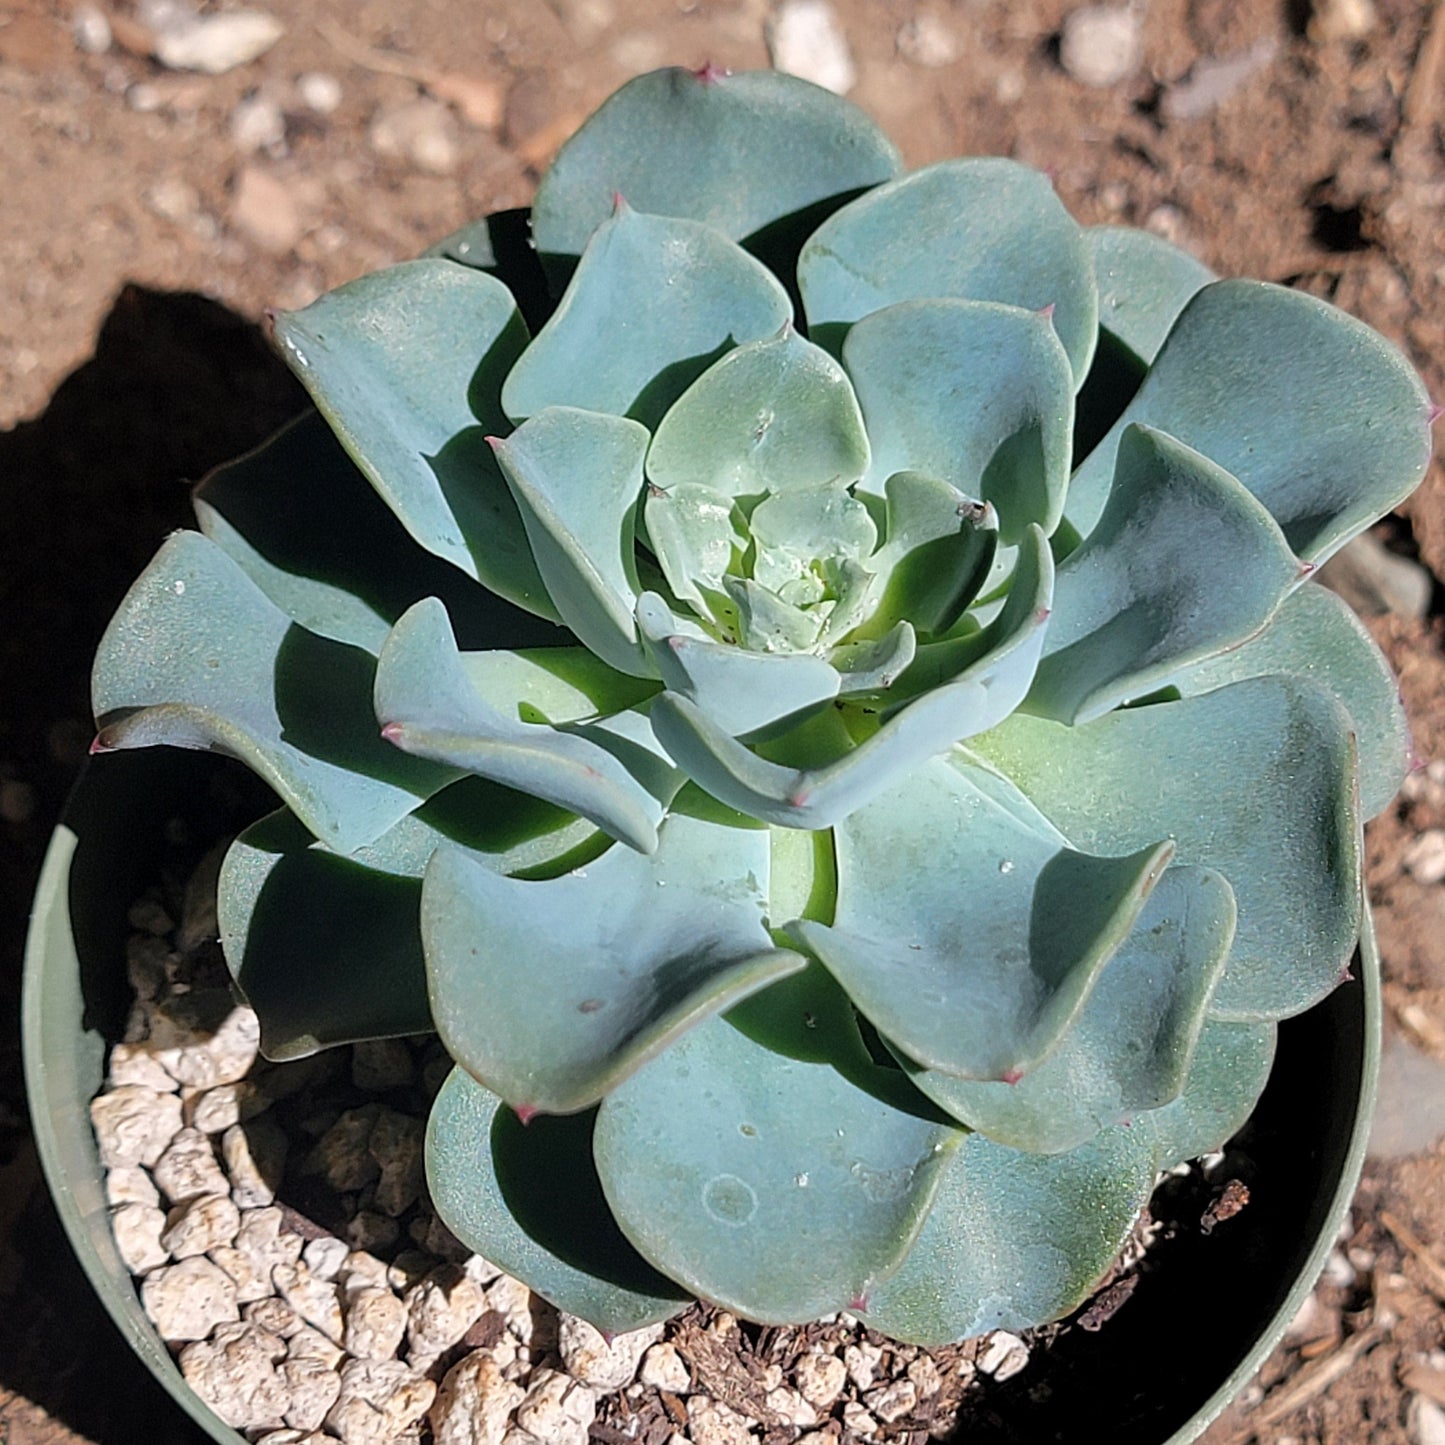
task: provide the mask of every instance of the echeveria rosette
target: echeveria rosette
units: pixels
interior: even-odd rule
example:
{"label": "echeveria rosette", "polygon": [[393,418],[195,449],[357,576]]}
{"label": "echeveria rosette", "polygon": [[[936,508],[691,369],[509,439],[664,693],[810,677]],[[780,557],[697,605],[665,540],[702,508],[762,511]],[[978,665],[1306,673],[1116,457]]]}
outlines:
{"label": "echeveria rosette", "polygon": [[200,487],[200,533],[172,538],[120,608],[95,665],[101,749],[165,742],[236,753],[274,785],[283,807],[236,840],[222,873],[222,942],[274,1056],[435,1026],[458,1064],[435,1104],[427,1148],[434,1201],[459,1236],[566,1308],[615,1330],[662,1318],[695,1294],[761,1321],[801,1320],[849,1306],[886,1333],[925,1343],[1044,1321],[1074,1308],[1117,1249],[1160,1169],[1218,1144],[1246,1118],[1269,1072],[1276,1023],[1318,1002],[1340,979],[1361,937],[1360,821],[1386,805],[1404,772],[1409,742],[1389,671],[1357,621],[1309,572],[1415,486],[1428,458],[1428,403],[1404,360],[1366,327],[1308,296],[1210,273],[1154,236],[1075,225],[1043,177],[1008,160],[956,160],[900,178],[895,152],[857,110],[799,80],[662,71],[625,86],[560,153],[532,212],[538,265],[506,227],[479,224],[426,258],[365,277],[276,322],[277,339],[318,410]]}

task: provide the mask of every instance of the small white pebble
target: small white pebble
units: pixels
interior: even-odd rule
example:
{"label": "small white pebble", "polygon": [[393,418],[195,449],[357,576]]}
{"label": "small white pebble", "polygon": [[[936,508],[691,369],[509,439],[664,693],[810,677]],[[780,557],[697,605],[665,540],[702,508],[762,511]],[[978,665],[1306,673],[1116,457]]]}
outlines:
{"label": "small white pebble", "polygon": [[643,1385],[678,1395],[686,1394],[691,1384],[690,1371],[672,1342],[665,1341],[656,1344],[647,1350],[641,1362],[638,1378]]}
{"label": "small white pebble", "polygon": [[305,72],[296,79],[297,90],[304,104],[317,114],[330,116],[340,106],[343,95],[341,83],[334,75],[324,72]]}

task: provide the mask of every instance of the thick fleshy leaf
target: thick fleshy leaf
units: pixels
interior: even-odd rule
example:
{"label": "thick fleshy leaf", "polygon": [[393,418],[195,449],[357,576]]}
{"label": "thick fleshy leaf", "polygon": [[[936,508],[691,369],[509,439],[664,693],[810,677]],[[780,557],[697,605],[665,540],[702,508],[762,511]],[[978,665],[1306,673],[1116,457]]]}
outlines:
{"label": "thick fleshy leaf", "polygon": [[949,1113],[999,1143],[1036,1153],[1056,1153],[1079,1147],[1101,1131],[1180,1097],[1211,993],[1226,963],[1236,915],[1232,893],[1222,876],[1203,869],[1175,868],[1166,871],[1132,931],[1111,959],[1054,1053],[1013,1083],[967,1081],[933,1070],[912,1068],[906,1054],[899,1054],[915,1085]]}
{"label": "thick fleshy leaf", "polygon": [[857,562],[871,554],[877,543],[877,530],[868,508],[839,481],[824,482],[769,495],[751,512],[750,531],[755,552],[753,578],[785,600],[800,606],[814,605],[835,590],[837,567],[845,558]]}
{"label": "thick fleshy leaf", "polygon": [[1231,882],[1238,907],[1238,926],[1229,964],[1210,1005],[1215,1017],[1273,1020],[1301,1012],[1333,989],[1355,946],[1360,918],[1360,828],[1355,792],[1356,764],[1348,717],[1336,699],[1305,678],[1274,676],[1246,680],[1197,697],[1118,711],[1074,728],[1019,714],[967,745],[1006,774],[1079,848],[1120,853],[1167,834],[1177,840],[1177,862],[1215,868]]}
{"label": "thick fleshy leaf", "polygon": [[1138,425],[1127,428],[1118,447],[1115,479],[1104,513],[1089,538],[1058,567],[1053,612],[1027,709],[1066,722],[1086,722],[1169,681],[1184,666],[1239,645],[1262,628],[1300,576],[1300,566],[1270,514],[1240,483],[1205,457],[1160,432]]}
{"label": "thick fleshy leaf", "polygon": [[620,1232],[606,1204],[592,1158],[593,1114],[538,1118],[524,1128],[502,1101],[458,1068],[452,1070],[433,1105],[426,1136],[427,1186],[438,1213],[457,1238],[561,1308],[612,1332],[627,1332],[674,1315],[688,1302],[686,1294],[641,1258]]}
{"label": "thick fleshy leaf", "polygon": [[658,740],[691,778],[723,804],[777,826],[813,829],[830,827],[972,731],[988,713],[989,692],[982,684],[965,681],[941,686],[906,706],[857,748],[822,766],[797,768],[763,759],[721,728],[697,706],[679,695],[665,692],[653,702],[650,715]]}
{"label": "thick fleshy leaf", "polygon": [[377,736],[369,704],[377,660],[362,649],[317,636],[292,622],[221,549],[198,533],[180,532],[171,536],[127,594],[100,643],[92,675],[92,701],[100,727],[96,752],[163,744],[221,752],[240,758],[261,775],[317,837],[342,854],[372,841],[458,775],[455,770],[399,754]]}
{"label": "thick fleshy leaf", "polygon": [[673,67],[640,76],[610,97],[562,148],[539,187],[532,214],[536,248],[545,255],[577,255],[609,212],[611,197],[618,192],[641,211],[705,222],[735,241],[826,200],[890,179],[900,169],[896,150],[865,112],[827,91],[786,74],[764,71],[733,75],[709,66],[697,72]]}
{"label": "thick fleshy leaf", "polygon": [[469,682],[485,703],[503,714],[525,722],[559,725],[589,720],[633,709],[658,691],[659,683],[615,671],[588,649],[574,646],[461,653],[460,662]]}
{"label": "thick fleshy leaf", "polygon": [[699,616],[718,623],[716,597],[723,591],[723,578],[742,558],[748,542],[743,515],[729,497],[704,486],[680,483],[667,492],[649,485],[642,510],[648,538],[669,587],[678,599],[691,604]]}
{"label": "thick fleshy leaf", "polygon": [[784,601],[773,592],[752,579],[729,576],[723,579],[724,592],[735,610],[737,639],[745,649],[761,653],[791,653],[805,651],[819,644],[827,616],[821,609],[806,609]]}
{"label": "thick fleshy leaf", "polygon": [[197,488],[193,502],[202,532],[229,554],[274,603],[310,632],[377,652],[391,626],[411,604],[425,596],[442,597],[460,632],[473,646],[504,636],[521,644],[547,645],[561,636],[553,625],[507,603],[416,543],[354,464],[319,413],[311,409],[256,450],[211,472]]}
{"label": "thick fleshy leaf", "polygon": [[647,460],[648,477],[655,486],[668,490],[680,484],[702,485],[726,496],[753,496],[832,481],[855,482],[869,466],[869,444],[854,390],[840,364],[787,325],[780,335],[736,347],[708,369],[673,405],[658,426]]}
{"label": "thick fleshy leaf", "polygon": [[1183,1091],[1177,1099],[1134,1119],[1134,1129],[1153,1140],[1157,1168],[1163,1170],[1218,1148],[1244,1125],[1265,1087],[1274,1058],[1277,1030],[1273,1023],[1233,1023],[1207,1018],[1196,1045]]}
{"label": "thick fleshy leaf", "polygon": [[326,294],[301,311],[277,314],[274,331],[282,353],[363,473],[418,543],[517,605],[555,621],[557,616],[535,567],[517,511],[486,444],[485,437],[505,424],[498,402],[502,381],[526,345],[527,335],[509,291],[484,273],[438,259],[421,259],[372,273]]}
{"label": "thick fleshy leaf", "polygon": [[650,858],[618,847],[570,874],[547,881],[520,881],[477,865],[455,850],[439,850],[428,867],[422,901],[422,930],[436,1027],[453,1060],[523,1113],[573,1113],[598,1101],[686,1030],[804,964],[801,955],[774,948],[765,926],[769,842],[766,830],[731,828],[674,812],[660,829],[658,849]]}
{"label": "thick fleshy leaf", "polygon": [[[403,752],[495,781],[584,816],[632,848],[647,852],[656,846],[656,825],[683,780],[654,749],[641,714],[622,714],[616,719],[562,728],[516,720],[486,703],[471,684],[441,604],[433,599],[418,604],[400,620],[385,644],[376,670],[375,709],[385,738]],[[625,727],[619,719],[633,716],[636,726]]]}
{"label": "thick fleshy leaf", "polygon": [[1147,1133],[1120,1127],[1106,1131],[1081,1148],[1055,1155],[1036,1155],[998,1145],[980,1135],[970,1136],[949,1162],[929,1216],[901,1268],[873,1289],[860,1315],[871,1328],[904,1342],[934,1347],[996,1329],[1025,1330],[1068,1314],[1086,1298],[1125,1242],[1154,1180],[1153,1149]]}
{"label": "thick fleshy leaf", "polygon": [[590,824],[539,800],[478,779],[464,779],[452,785],[368,846],[341,856],[316,841],[294,816],[283,809],[246,829],[226,853],[218,892],[219,934],[236,982],[260,1018],[262,1050],[271,1059],[293,1058],[342,1042],[432,1031],[419,926],[422,875],[431,853],[442,843],[461,848],[499,871],[546,870],[600,836]]}
{"label": "thick fleshy leaf", "polygon": [[691,1031],[607,1098],[599,1111],[594,1143],[599,1173],[614,1216],[644,1257],[703,1297],[764,1323],[798,1321],[843,1308],[895,1267],[922,1223],[946,1160],[961,1136],[954,1129],[907,1112],[862,1088],[829,1060],[779,1052],[756,1041],[727,1019],[713,1017]]}
{"label": "thick fleshy leaf", "polygon": [[997,303],[1039,312],[1052,307],[1052,324],[1068,356],[1075,389],[1086,373],[1095,346],[1098,317],[1092,250],[1085,233],[1067,213],[1044,174],[1009,159],[986,158],[947,161],[918,170],[851,202],[820,227],[804,247],[799,262],[799,281],[812,334],[832,333],[892,303],[927,298],[954,298]]}
{"label": "thick fleshy leaf", "polygon": [[989,571],[998,540],[998,516],[990,504],[973,501],[950,484],[917,472],[901,471],[887,478],[884,487],[886,502],[886,540],[867,560],[868,569],[876,574],[878,600],[862,632],[869,637],[880,637],[905,618],[918,633],[938,633],[950,628],[977,593]]}
{"label": "thick fleshy leaf", "polygon": [[1084,229],[1093,250],[1095,275],[1098,291],[1100,328],[1113,334],[1144,364],[1152,363],[1180,312],[1195,293],[1215,278],[1214,273],[1197,258],[1151,232],[1136,227],[1096,226]]}
{"label": "thick fleshy leaf", "polygon": [[1410,493],[1423,475],[1430,454],[1429,403],[1419,378],[1396,348],[1364,324],[1318,299],[1263,282],[1230,279],[1206,285],[1186,305],[1138,392],[1119,420],[1076,473],[1069,490],[1068,519],[1081,536],[1088,536],[1102,514],[1114,471],[1114,457],[1125,428],[1134,421],[1156,427],[1194,448],[1238,478],[1273,514],[1294,552],[1304,560],[1319,563]]}
{"label": "thick fleshy leaf", "polygon": [[642,466],[649,438],[644,427],[621,417],[562,406],[543,409],[507,438],[493,442],[496,455],[520,510],[534,558],[562,619],[584,644],[610,665],[624,672],[646,675],[647,669],[637,638],[633,611],[639,591],[634,552],[634,527],[643,485]]}
{"label": "thick fleshy leaf", "polygon": [[1015,544],[1032,523],[1051,533],[1062,515],[1069,472],[1074,390],[1066,356],[1046,316],[1014,307],[973,301],[924,300],[899,304],[867,316],[850,330],[843,354],[867,423],[873,459],[863,485],[878,493],[892,474],[911,469],[948,482],[969,497],[982,498],[996,508],[1000,540]]}
{"label": "thick fleshy leaf", "polygon": [[975,1080],[1015,1080],[1049,1056],[1086,1003],[1105,965],[1127,937],[1173,848],[1157,842],[1124,858],[1101,858],[1075,852],[1058,837],[1030,829],[994,798],[996,779],[977,787],[970,776],[980,770],[942,758],[933,760],[835,826],[839,895],[833,926],[802,920],[788,928],[838,979],[857,1007],[890,1042],[924,1067]]}
{"label": "thick fleshy leaf", "polygon": [[1339,596],[1312,582],[1291,592],[1264,630],[1241,647],[1207,659],[1171,677],[1172,684],[1188,697],[1246,678],[1280,673],[1309,677],[1336,694],[1351,717],[1359,749],[1361,809],[1364,819],[1373,818],[1391,802],[1408,772],[1412,747],[1410,731],[1395,679],[1383,655],[1357,617]]}
{"label": "thick fleshy leaf", "polygon": [[833,650],[828,659],[840,678],[840,695],[844,697],[877,696],[886,693],[906,671],[916,656],[916,635],[913,627],[907,620],[899,622],[881,638],[847,643]]}
{"label": "thick fleshy leaf", "polygon": [[[556,405],[636,417],[651,427],[708,367],[733,346],[775,335],[791,317],[791,304],[782,286],[767,269],[718,232],[699,222],[642,214],[623,204],[594,234],[558,308],[508,376],[501,396],[507,415],[519,420]],[[579,358],[594,358],[591,364],[578,365]]]}
{"label": "thick fleshy leaf", "polygon": [[692,701],[725,731],[741,737],[816,707],[838,694],[840,679],[838,672],[820,657],[807,653],[761,653],[688,636],[676,631],[676,619],[657,594],[644,594],[637,607],[637,620],[643,638],[668,689]]}

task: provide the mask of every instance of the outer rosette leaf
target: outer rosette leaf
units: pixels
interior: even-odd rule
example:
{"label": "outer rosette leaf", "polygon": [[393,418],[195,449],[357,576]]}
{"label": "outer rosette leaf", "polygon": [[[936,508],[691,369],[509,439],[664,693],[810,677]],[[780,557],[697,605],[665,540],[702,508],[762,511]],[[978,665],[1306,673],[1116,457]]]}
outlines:
{"label": "outer rosette leaf", "polygon": [[837,335],[853,322],[896,302],[928,298],[950,298],[994,302],[1040,312],[1048,308],[1078,386],[1087,372],[1097,339],[1098,311],[1091,246],[1041,173],[1007,159],[985,158],[941,162],[880,186],[844,207],[815,232],[800,255],[798,275],[810,328],[815,337]]}
{"label": "outer rosette leaf", "polygon": [[275,334],[284,356],[367,479],[421,545],[517,605],[555,621],[556,614],[531,558],[519,516],[483,439],[504,423],[498,402],[502,381],[526,346],[527,334],[509,291],[491,276],[439,259],[421,259],[376,272],[326,294],[301,311],[276,315]]}
{"label": "outer rosette leaf", "polygon": [[93,705],[100,725],[96,752],[161,744],[218,751],[240,758],[261,775],[316,836],[344,854],[373,841],[458,775],[457,770],[397,753],[377,737],[369,705],[376,660],[366,651],[309,633],[273,604],[225,552],[197,533],[181,532],[170,538],[124,599],[97,649],[92,682]]}
{"label": "outer rosette leaf", "polygon": [[625,418],[568,407],[550,407],[538,413],[505,440],[493,440],[493,447],[519,508],[536,563],[563,620],[584,644],[615,669],[644,676],[650,671],[638,642],[633,613],[639,590],[634,551],[635,516],[643,485],[642,469],[649,436],[642,426]]}
{"label": "outer rosette leaf", "polygon": [[1073,408],[1073,382],[1065,352],[1046,316],[1014,307],[978,301],[928,299],[897,304],[867,315],[851,329],[842,352],[866,419],[873,457],[864,485],[880,494],[892,473],[913,470],[944,480],[968,496],[982,498],[997,509],[1000,540],[1016,544],[1033,523],[1050,535],[1062,514],[1068,479]]}
{"label": "outer rosette leaf", "polygon": [[641,211],[702,221],[736,241],[819,204],[891,178],[900,169],[896,150],[863,111],[821,88],[776,71],[732,75],[706,66],[701,72],[667,68],[637,78],[615,93],[562,148],[539,188],[532,214],[536,248],[546,256],[577,255],[606,216],[608,198],[619,192]]}
{"label": "outer rosette leaf", "polygon": [[1182,1094],[1211,993],[1226,964],[1235,921],[1234,897],[1225,879],[1207,869],[1168,869],[1146,904],[1136,926],[1106,966],[1073,1023],[1049,1057],[1014,1083],[975,1082],[912,1066],[906,1055],[899,1054],[915,1085],[949,1113],[999,1143],[1034,1153],[1059,1153],[1077,1147],[1113,1125],[1127,1122],[1143,1110],[1156,1110]]}
{"label": "outer rosette leaf", "polygon": [[537,882],[507,878],[448,849],[437,852],[427,871],[422,904],[422,926],[436,1026],[452,1058],[524,1114],[578,1111],[598,1101],[690,1027],[805,964],[800,955],[775,948],[764,925],[769,855],[767,831],[729,827],[674,812],[662,827],[657,851],[651,858],[617,848],[569,875]]}
{"label": "outer rosette leaf", "polygon": [[725,497],[754,496],[833,481],[852,483],[868,469],[869,445],[858,403],[846,373],[832,357],[797,334],[789,323],[779,335],[737,346],[704,372],[672,406],[658,425],[647,459],[647,475],[654,485],[667,491],[680,484],[703,486]]}
{"label": "outer rosette leaf", "polygon": [[[508,375],[501,396],[506,413],[517,421],[551,406],[565,406],[634,417],[651,426],[710,364],[735,345],[775,335],[793,315],[788,295],[772,273],[711,227],[694,221],[647,215],[620,204],[612,218],[596,230],[556,311]],[[578,365],[578,358],[593,358],[592,365]]]}
{"label": "outer rosette leaf", "polygon": [[950,1160],[928,1218],[900,1268],[871,1291],[861,1316],[871,1328],[902,1341],[934,1347],[996,1329],[1026,1329],[1063,1316],[1082,1303],[1121,1248],[1154,1183],[1154,1148],[1148,1132],[1115,1127],[1067,1154],[1038,1155],[996,1144],[981,1135],[971,1135]]}
{"label": "outer rosette leaf", "polygon": [[1319,299],[1260,282],[1227,279],[1204,287],[1186,305],[1133,401],[1075,475],[1069,491],[1068,519],[1086,537],[1102,514],[1114,471],[1114,456],[1126,426],[1137,422],[1159,428],[1198,451],[1237,477],[1273,514],[1294,552],[1306,561],[1321,563],[1351,537],[1405,498],[1422,478],[1430,454],[1429,403],[1418,377],[1397,349],[1370,328]]}
{"label": "outer rosette leaf", "polygon": [[657,844],[656,826],[683,780],[658,752],[643,716],[635,713],[565,730],[544,724],[518,721],[489,705],[472,684],[440,603],[432,599],[418,604],[397,623],[382,651],[375,680],[375,708],[383,737],[405,753],[498,782],[579,814],[635,849],[649,853]]}
{"label": "outer rosette leaf", "polygon": [[788,930],[826,965],[862,1013],[911,1060],[959,1078],[1014,1081],[1052,1053],[1090,996],[1103,968],[1129,934],[1173,848],[1159,842],[1123,858],[1093,857],[1071,850],[1057,834],[1027,823],[997,796],[998,784],[968,766],[937,758],[836,826],[838,897],[833,925],[798,920]]}
{"label": "outer rosette leaf", "polygon": [[1246,678],[1282,674],[1307,677],[1336,694],[1349,713],[1359,748],[1361,816],[1372,819],[1390,803],[1407,774],[1412,748],[1410,732],[1396,681],[1384,656],[1346,602],[1324,587],[1313,583],[1298,588],[1286,598],[1266,628],[1243,646],[1209,658],[1170,677],[1172,684],[1188,697]]}
{"label": "outer rosette leaf", "polygon": [[1299,1013],[1335,987],[1355,946],[1360,922],[1361,868],[1355,753],[1348,716],[1334,698],[1304,678],[1273,676],[1245,680],[1200,696],[1119,711],[1074,728],[1017,713],[990,733],[970,740],[969,748],[999,768],[1079,847],[1102,852],[1122,852],[1169,833],[1177,842],[1177,861],[1215,868],[1231,882],[1239,909],[1231,960],[1210,1004],[1216,1018],[1269,1021]]}
{"label": "outer rosette leaf", "polygon": [[1118,340],[1143,368],[1154,361],[1174,323],[1190,299],[1216,276],[1194,256],[1148,231],[1136,227],[1100,226],[1086,228],[1085,234],[1092,246],[1099,299],[1099,327]]}
{"label": "outer rosette leaf", "polygon": [[1237,646],[1262,629],[1301,572],[1274,518],[1240,483],[1206,458],[1163,434],[1141,426],[1130,426],[1119,444],[1115,479],[1104,514],[1090,536],[1057,570],[1053,614],[1027,708],[1066,722],[1086,722],[1171,680],[1184,665]]}
{"label": "outer rosette leaf", "polygon": [[453,1069],[432,1107],[425,1143],[428,1190],[442,1219],[460,1240],[558,1306],[609,1331],[626,1332],[669,1317],[689,1302],[684,1292],[643,1260],[617,1227],[602,1192],[592,1157],[593,1114],[538,1118],[525,1128],[500,1100],[459,1068]]}
{"label": "outer rosette leaf", "polygon": [[[959,1141],[958,1131],[889,1100],[897,1073],[869,1066],[857,1040],[829,1034],[831,1021],[802,987],[775,1001],[770,990],[755,1001],[772,1030],[810,1034],[807,1048],[767,1046],[740,1015],[708,1019],[611,1094],[600,1107],[594,1143],[599,1174],[614,1216],[643,1256],[702,1296],[764,1323],[798,1321],[843,1308],[895,1268],[925,1218],[947,1158]],[[777,1018],[796,1007],[800,1018]]]}

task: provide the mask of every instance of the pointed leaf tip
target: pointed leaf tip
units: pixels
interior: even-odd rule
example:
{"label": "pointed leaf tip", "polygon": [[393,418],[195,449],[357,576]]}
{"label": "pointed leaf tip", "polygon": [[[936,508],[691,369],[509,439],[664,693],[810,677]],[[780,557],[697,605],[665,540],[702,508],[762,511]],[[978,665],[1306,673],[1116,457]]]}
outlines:
{"label": "pointed leaf tip", "polygon": [[1000,1077],[1000,1081],[1008,1085],[1016,1085],[1023,1079],[1024,1075],[1023,1070],[1015,1068],[1003,1071]]}
{"label": "pointed leaf tip", "polygon": [[527,1126],[540,1112],[536,1106],[528,1105],[514,1105],[513,1111],[519,1122],[523,1127]]}
{"label": "pointed leaf tip", "polygon": [[702,66],[691,71],[694,78],[704,85],[716,84],[732,75],[731,69],[716,64],[711,60],[706,60]]}
{"label": "pointed leaf tip", "polygon": [[1445,405],[1432,401],[1427,409],[1426,420],[1427,426],[1433,426],[1434,422],[1445,414]]}
{"label": "pointed leaf tip", "polygon": [[[94,756],[114,751],[112,744],[108,741],[103,731],[96,734],[88,749],[88,756]],[[1423,761],[1419,766],[1424,766]]]}
{"label": "pointed leaf tip", "polygon": [[381,737],[388,742],[399,745],[405,734],[405,728],[403,724],[395,722],[390,722],[383,725],[380,730]]}
{"label": "pointed leaf tip", "polygon": [[859,1294],[849,1301],[846,1307],[848,1311],[855,1313],[862,1313],[867,1311],[869,1298],[866,1292]]}

